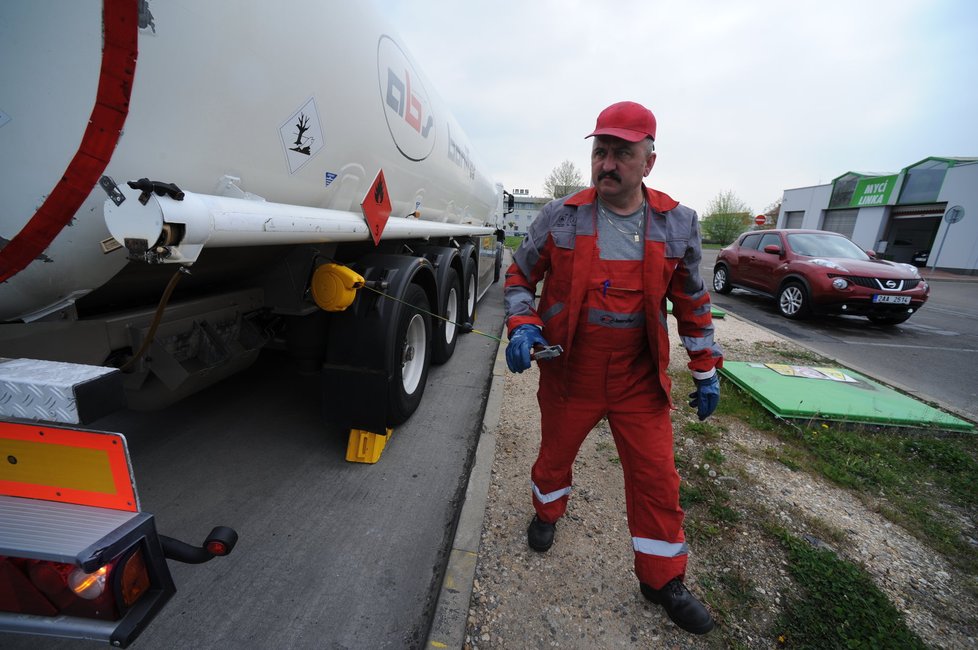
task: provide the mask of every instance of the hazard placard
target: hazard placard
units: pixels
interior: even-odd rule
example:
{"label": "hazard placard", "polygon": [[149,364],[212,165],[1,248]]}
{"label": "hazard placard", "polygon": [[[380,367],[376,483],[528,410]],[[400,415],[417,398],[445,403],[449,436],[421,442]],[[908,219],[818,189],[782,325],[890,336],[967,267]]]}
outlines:
{"label": "hazard placard", "polygon": [[382,168],[378,173],[367,194],[361,203],[361,208],[369,227],[374,243],[378,244],[392,210],[392,206]]}

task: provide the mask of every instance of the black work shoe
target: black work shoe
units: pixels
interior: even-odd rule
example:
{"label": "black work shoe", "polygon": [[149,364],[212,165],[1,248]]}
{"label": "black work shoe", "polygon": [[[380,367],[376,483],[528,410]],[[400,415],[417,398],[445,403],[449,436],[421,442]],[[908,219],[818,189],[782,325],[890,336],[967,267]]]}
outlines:
{"label": "black work shoe", "polygon": [[714,628],[714,622],[709,612],[687,589],[679,578],[675,578],[658,591],[644,583],[640,583],[641,592],[646,599],[654,603],[662,605],[668,616],[676,625],[689,632],[696,634],[705,634]]}
{"label": "black work shoe", "polygon": [[555,523],[543,522],[535,514],[527,530],[527,535],[528,545],[534,550],[540,552],[545,552],[552,546],[555,534]]}

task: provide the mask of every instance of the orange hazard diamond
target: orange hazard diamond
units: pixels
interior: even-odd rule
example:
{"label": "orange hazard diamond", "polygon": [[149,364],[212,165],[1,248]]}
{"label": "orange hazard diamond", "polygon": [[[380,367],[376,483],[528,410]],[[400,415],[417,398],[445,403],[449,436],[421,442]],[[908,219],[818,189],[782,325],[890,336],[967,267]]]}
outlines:
{"label": "orange hazard diamond", "polygon": [[369,227],[371,235],[376,245],[378,244],[392,210],[392,206],[383,172],[381,169],[367,194],[361,203],[361,208]]}

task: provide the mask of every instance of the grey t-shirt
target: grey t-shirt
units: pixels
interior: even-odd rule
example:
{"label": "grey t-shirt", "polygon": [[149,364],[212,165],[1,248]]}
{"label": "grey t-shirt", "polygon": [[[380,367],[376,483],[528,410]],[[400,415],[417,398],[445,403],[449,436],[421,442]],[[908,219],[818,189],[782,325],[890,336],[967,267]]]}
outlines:
{"label": "grey t-shirt", "polygon": [[644,202],[639,210],[627,216],[621,216],[608,209],[599,199],[597,204],[598,214],[598,244],[600,252],[600,258],[606,260],[641,260],[643,256],[644,244],[644,217],[646,206]]}

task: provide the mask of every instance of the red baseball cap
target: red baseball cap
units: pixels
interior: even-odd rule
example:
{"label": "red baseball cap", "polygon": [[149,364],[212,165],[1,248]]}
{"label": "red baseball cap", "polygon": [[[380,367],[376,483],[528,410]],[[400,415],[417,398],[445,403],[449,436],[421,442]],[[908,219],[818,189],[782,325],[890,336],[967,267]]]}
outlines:
{"label": "red baseball cap", "polygon": [[652,112],[640,104],[628,101],[624,101],[612,105],[603,110],[598,116],[595,130],[585,138],[600,135],[612,136],[631,142],[638,142],[648,137],[655,139],[656,129],[656,120]]}

